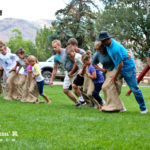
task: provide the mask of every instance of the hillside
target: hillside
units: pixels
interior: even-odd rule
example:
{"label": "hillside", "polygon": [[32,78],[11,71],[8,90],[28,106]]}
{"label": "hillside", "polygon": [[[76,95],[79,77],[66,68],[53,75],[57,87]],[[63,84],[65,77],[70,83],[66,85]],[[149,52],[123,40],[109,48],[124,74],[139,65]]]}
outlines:
{"label": "hillside", "polygon": [[7,18],[0,20],[0,39],[2,39],[4,41],[8,41],[9,39],[9,37],[13,36],[12,29],[19,29],[22,33],[22,37],[23,35],[24,40],[30,40],[34,41],[36,36],[36,31],[43,27],[44,25],[49,26],[51,25],[52,20],[44,20],[30,21],[19,19],[10,18]]}

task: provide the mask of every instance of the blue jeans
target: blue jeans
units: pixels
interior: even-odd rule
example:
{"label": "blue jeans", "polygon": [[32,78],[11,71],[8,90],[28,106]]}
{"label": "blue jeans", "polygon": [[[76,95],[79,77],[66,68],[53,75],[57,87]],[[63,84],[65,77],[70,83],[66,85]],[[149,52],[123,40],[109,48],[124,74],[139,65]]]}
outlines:
{"label": "blue jeans", "polygon": [[37,82],[39,94],[42,95],[43,95],[44,82],[44,80],[43,80],[39,82]]}
{"label": "blue jeans", "polygon": [[126,71],[121,71],[121,75],[125,78],[124,79],[132,91],[135,97],[138,104],[139,104],[140,108],[141,111],[146,110],[146,107],[142,93],[138,86],[137,81],[136,74],[136,70],[137,69],[133,68],[131,69],[130,69]]}
{"label": "blue jeans", "polygon": [[103,103],[103,101],[99,94],[101,90],[103,83],[94,83],[95,87],[93,93],[92,92],[93,97],[97,100],[100,105],[104,104]]}

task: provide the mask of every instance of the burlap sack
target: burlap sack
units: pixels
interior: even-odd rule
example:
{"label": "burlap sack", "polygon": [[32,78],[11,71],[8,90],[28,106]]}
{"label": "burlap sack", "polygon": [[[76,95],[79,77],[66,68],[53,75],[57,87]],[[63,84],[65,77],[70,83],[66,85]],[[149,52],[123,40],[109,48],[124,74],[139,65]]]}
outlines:
{"label": "burlap sack", "polygon": [[21,91],[19,87],[18,89],[19,78],[18,73],[17,75],[15,71],[11,71],[9,74],[9,75],[6,81],[6,87],[4,89],[4,99],[7,100],[20,100],[22,96],[22,89]]}
{"label": "burlap sack", "polygon": [[86,103],[92,103],[90,102],[91,100],[94,104],[95,108],[99,108],[100,106],[97,100],[95,100],[95,99],[92,95],[92,94],[94,90],[94,84],[92,79],[88,77],[88,76],[85,72],[84,77],[83,92],[84,97],[88,97],[89,98],[84,100],[88,102]]}
{"label": "burlap sack", "polygon": [[[92,95],[92,94],[94,90],[94,84],[92,80],[93,79],[91,79],[86,75],[88,74],[84,74],[84,82],[83,86],[80,86],[79,88],[84,99],[88,106],[92,106],[92,101],[94,104],[95,108],[99,108],[100,106],[98,102],[97,103],[97,99],[96,101],[93,96]],[[70,76],[69,76],[71,83],[71,85],[77,76],[78,72],[74,74]]]}
{"label": "burlap sack", "polygon": [[[84,91],[83,91],[83,86],[79,86],[79,89],[80,89],[82,96],[87,104],[91,104],[91,101],[89,100],[89,98],[86,93],[84,93]],[[73,82],[77,76],[78,74],[78,72],[70,76],[69,76],[70,81],[72,85]],[[76,94],[76,93],[75,93]],[[77,96],[77,95],[76,96]]]}
{"label": "burlap sack", "polygon": [[92,102],[88,96],[86,92],[83,91],[83,86],[82,86],[78,88],[80,89],[80,90],[83,98],[88,106],[92,106]]}
{"label": "burlap sack", "polygon": [[38,87],[36,82],[32,77],[32,73],[33,72],[29,73],[26,79],[25,85],[24,85],[22,97],[21,102],[27,102],[34,103],[38,101],[38,94],[39,96]]}
{"label": "burlap sack", "polygon": [[71,83],[71,85],[77,76],[78,74],[78,72],[74,73],[73,75],[69,76],[69,78]]}
{"label": "burlap sack", "polygon": [[102,111],[109,111],[107,112],[120,111],[124,106],[124,105],[119,96],[121,93],[121,89],[123,82],[121,75],[118,76],[114,84],[111,84],[111,76],[115,74],[116,70],[112,70],[114,71],[107,71],[106,75],[106,79],[102,87],[104,93],[105,103],[102,109]]}
{"label": "burlap sack", "polygon": [[17,74],[17,77],[15,78],[15,82],[21,92],[22,92],[23,88],[23,84],[24,85],[26,80],[26,76],[21,74]]}

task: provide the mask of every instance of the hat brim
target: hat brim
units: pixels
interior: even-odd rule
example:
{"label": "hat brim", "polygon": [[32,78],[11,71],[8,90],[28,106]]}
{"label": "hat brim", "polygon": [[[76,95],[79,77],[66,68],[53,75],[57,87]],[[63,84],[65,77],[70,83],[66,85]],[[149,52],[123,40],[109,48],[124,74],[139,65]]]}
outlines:
{"label": "hat brim", "polygon": [[106,38],[98,38],[95,40],[99,41],[103,41],[107,39],[113,38],[113,36],[110,36]]}

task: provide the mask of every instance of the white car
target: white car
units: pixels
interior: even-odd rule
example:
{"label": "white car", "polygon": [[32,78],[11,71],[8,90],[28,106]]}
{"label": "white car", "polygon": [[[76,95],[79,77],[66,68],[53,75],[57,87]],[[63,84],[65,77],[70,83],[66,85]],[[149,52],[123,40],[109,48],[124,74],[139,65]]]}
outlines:
{"label": "white car", "polygon": [[[40,65],[41,72],[45,80],[45,84],[49,84],[53,69],[54,65],[54,58],[55,56],[54,55],[52,56],[44,62],[39,62],[39,67]],[[59,68],[57,71],[56,78],[61,79],[62,82],[64,78],[64,71],[61,71]]]}

